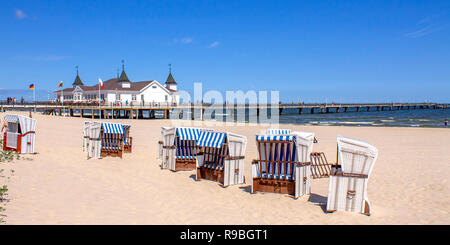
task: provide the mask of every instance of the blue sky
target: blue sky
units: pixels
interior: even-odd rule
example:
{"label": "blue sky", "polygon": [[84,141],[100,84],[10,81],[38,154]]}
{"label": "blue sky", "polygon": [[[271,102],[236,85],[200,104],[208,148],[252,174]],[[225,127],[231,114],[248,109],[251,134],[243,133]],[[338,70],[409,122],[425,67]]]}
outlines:
{"label": "blue sky", "polygon": [[[61,79],[69,87],[75,78],[75,65],[79,66],[81,79],[88,84],[95,84],[98,75],[104,80],[114,77],[121,66],[121,59],[125,60],[127,74],[132,81],[156,80],[164,82],[168,74],[168,63],[172,64],[173,74],[182,90],[193,91],[193,82],[203,82],[203,90],[279,90],[282,101],[330,102],[358,102],[423,101],[450,102],[450,1],[379,0],[369,1],[203,1],[40,1],[3,1],[0,11],[0,22],[2,28],[0,70],[0,99],[4,99],[12,89],[25,89],[32,82],[36,83],[39,98],[48,98],[44,90],[53,91]],[[25,90],[26,98],[30,97],[31,92]]]}

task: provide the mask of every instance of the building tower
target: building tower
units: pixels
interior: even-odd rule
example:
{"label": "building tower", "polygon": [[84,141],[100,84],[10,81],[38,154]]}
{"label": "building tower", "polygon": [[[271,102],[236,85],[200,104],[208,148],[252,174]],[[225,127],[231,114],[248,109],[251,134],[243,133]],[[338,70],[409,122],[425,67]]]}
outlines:
{"label": "building tower", "polygon": [[168,89],[175,91],[177,90],[177,82],[175,81],[171,72],[171,64],[169,64],[169,74],[167,79],[165,83],[165,87]]}

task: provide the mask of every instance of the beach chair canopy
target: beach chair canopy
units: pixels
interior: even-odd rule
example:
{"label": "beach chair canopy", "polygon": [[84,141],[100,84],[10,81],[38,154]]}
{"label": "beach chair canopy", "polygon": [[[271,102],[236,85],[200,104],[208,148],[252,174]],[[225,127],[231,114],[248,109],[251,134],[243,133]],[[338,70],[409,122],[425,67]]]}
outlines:
{"label": "beach chair canopy", "polygon": [[206,147],[221,148],[224,142],[225,142],[226,134],[227,133],[215,132],[211,132],[203,131],[205,132],[201,132],[200,136],[197,142],[197,145],[200,147]]}
{"label": "beach chair canopy", "polygon": [[369,175],[372,169],[378,155],[378,150],[372,145],[366,142],[345,137],[339,135],[337,138],[339,154],[339,159],[341,163],[343,173],[349,173],[362,174]]}
{"label": "beach chair canopy", "polygon": [[[10,123],[17,124],[15,125],[20,125],[20,133],[25,134],[31,131],[34,131],[35,129],[36,124],[36,120],[32,118],[27,117],[18,115],[12,115],[8,114],[4,116],[4,121]],[[12,131],[18,132],[18,130],[17,126],[10,125],[8,130],[11,132]],[[15,130],[10,130],[13,129]]]}
{"label": "beach chair canopy", "polygon": [[269,135],[276,134],[291,134],[291,130],[289,129],[267,129],[267,134],[271,134]]}
{"label": "beach chair canopy", "polygon": [[114,123],[102,123],[101,126],[104,133],[122,134],[123,134],[124,130],[123,126],[122,124]]}
{"label": "beach chair canopy", "polygon": [[4,121],[10,123],[19,123],[19,116],[17,115],[7,115],[4,117]]}
{"label": "beach chair canopy", "polygon": [[179,127],[175,129],[179,140],[198,140],[200,136],[201,132],[201,129],[197,128]]}
{"label": "beach chair canopy", "polygon": [[296,141],[296,136],[294,135],[256,135],[256,140],[259,141]]}

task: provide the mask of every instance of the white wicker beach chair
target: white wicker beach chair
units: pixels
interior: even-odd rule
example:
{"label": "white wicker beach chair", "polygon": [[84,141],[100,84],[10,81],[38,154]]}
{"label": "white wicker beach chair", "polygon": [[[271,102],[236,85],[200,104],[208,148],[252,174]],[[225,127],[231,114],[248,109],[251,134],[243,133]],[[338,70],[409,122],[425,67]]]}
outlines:
{"label": "white wicker beach chair", "polygon": [[241,184],[245,183],[244,170],[244,163],[247,140],[245,136],[227,132],[202,132],[197,143],[201,150],[197,157],[196,166],[197,164],[196,180],[205,179],[216,181],[223,185],[225,187],[232,185]]}
{"label": "white wicker beach chair", "polygon": [[88,151],[89,141],[89,131],[91,122],[87,121],[85,121],[83,127],[83,142],[82,149],[83,147],[83,152]]}
{"label": "white wicker beach chair", "polygon": [[8,123],[8,130],[4,133],[3,142],[3,150],[14,151],[21,153],[29,153],[27,154],[35,153],[35,138],[36,120],[31,118],[18,115],[9,115],[9,114],[5,116],[4,121]]}
{"label": "white wicker beach chair", "polygon": [[378,150],[372,145],[365,142],[344,137],[338,135],[337,139],[338,149],[338,156],[337,163],[341,165],[332,168],[329,183],[327,205],[327,212],[340,211],[344,211],[359,212],[370,216],[371,210],[370,203],[367,197],[367,183],[371,172],[378,156]]}
{"label": "white wicker beach chair", "polygon": [[258,152],[258,159],[252,161],[252,175],[253,179],[252,188],[252,194],[258,191],[265,192],[283,193],[292,195],[296,198],[306,194],[310,194],[310,175],[311,177],[310,155],[313,147],[314,133],[300,132],[292,132],[289,134],[283,135],[277,134],[257,135],[256,140]]}
{"label": "white wicker beach chair", "polygon": [[197,141],[202,131],[214,131],[210,129],[187,127],[162,127],[161,132],[163,140],[158,143],[158,157],[162,160],[161,165],[161,169],[168,169],[173,171],[194,170],[196,169],[196,159],[199,149],[197,145]]}

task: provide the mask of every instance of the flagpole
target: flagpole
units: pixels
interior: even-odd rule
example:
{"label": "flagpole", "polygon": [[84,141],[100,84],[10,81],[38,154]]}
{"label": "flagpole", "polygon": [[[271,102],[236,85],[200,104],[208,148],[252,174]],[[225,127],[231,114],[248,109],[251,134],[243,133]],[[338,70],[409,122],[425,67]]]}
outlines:
{"label": "flagpole", "polygon": [[34,85],[33,93],[34,107],[34,112],[36,112],[36,85]]}
{"label": "flagpole", "polygon": [[98,83],[98,93],[99,91],[98,96],[99,110],[99,116],[100,114],[99,118],[100,120],[101,113],[100,108],[101,110],[100,102],[101,104],[101,96],[100,87],[100,83]]}

